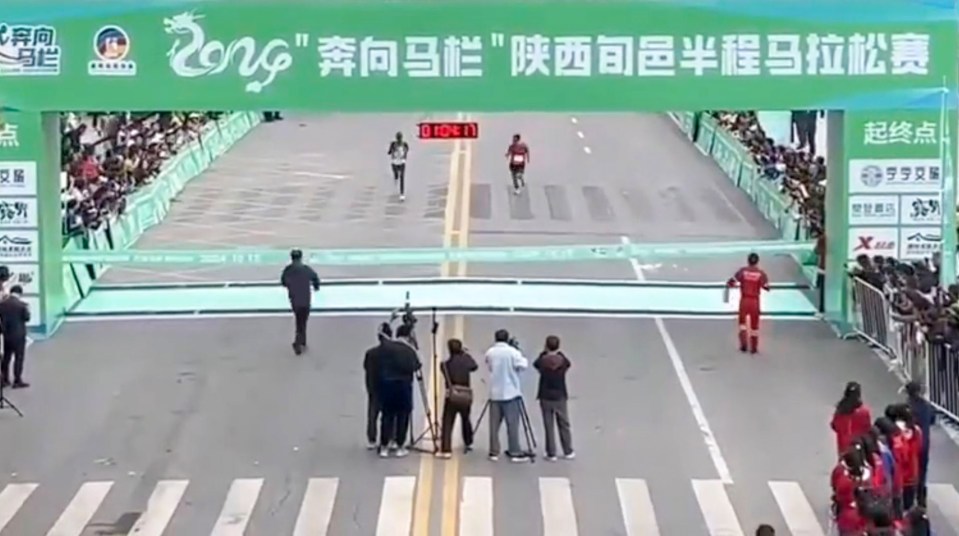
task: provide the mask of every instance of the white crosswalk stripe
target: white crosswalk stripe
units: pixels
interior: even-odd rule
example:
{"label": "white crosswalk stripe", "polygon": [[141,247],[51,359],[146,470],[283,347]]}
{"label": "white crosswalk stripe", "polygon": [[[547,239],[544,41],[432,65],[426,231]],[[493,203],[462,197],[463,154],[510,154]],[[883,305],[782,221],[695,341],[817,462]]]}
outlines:
{"label": "white crosswalk stripe", "polygon": [[544,531],[544,536],[578,536],[578,527],[569,478],[539,478],[539,485]]}
{"label": "white crosswalk stripe", "polygon": [[311,478],[308,484],[294,530],[293,536],[327,536],[334,506],[339,480],[335,478]]}
{"label": "white crosswalk stripe", "polygon": [[181,499],[187,488],[189,480],[163,480],[158,483],[148,500],[146,508],[133,527],[130,532],[130,536],[161,536],[177,508]]}
{"label": "white crosswalk stripe", "polygon": [[692,483],[694,492],[707,527],[711,536],[743,536],[744,533],[727,493],[724,483],[719,480],[693,480]]}
{"label": "white crosswalk stripe", "polygon": [[459,536],[493,536],[493,483],[491,477],[464,477],[463,481],[461,499],[459,510]]}
{"label": "white crosswalk stripe", "polygon": [[616,485],[625,526],[627,536],[660,536],[660,531],[656,518],[651,496],[645,480],[632,478],[616,478]]}
{"label": "white crosswalk stripe", "polygon": [[0,494],[0,531],[2,531],[38,486],[37,484],[27,483],[21,484],[10,484],[6,486]]}
{"label": "white crosswalk stripe", "polygon": [[416,477],[385,477],[376,531],[376,536],[409,536],[411,530],[413,505],[416,482]]}
{"label": "white crosswalk stripe", "polygon": [[[608,492],[615,488],[622,518],[619,533],[629,536],[656,536],[677,531],[675,526],[661,527],[657,509],[667,509],[676,504],[675,497],[664,497],[653,494],[646,480],[638,478],[616,478],[610,480]],[[327,536],[338,530],[335,513],[343,508],[355,517],[355,505],[339,505],[340,478],[309,478],[293,524],[292,536]],[[461,483],[458,536],[493,536],[496,517],[520,515],[504,502],[494,513],[494,478],[489,476],[463,476]],[[587,528],[580,526],[574,500],[574,493],[595,494],[594,488],[574,490],[574,481],[565,477],[537,477],[543,536],[577,536]],[[234,479],[225,494],[220,512],[212,528],[211,536],[239,536],[258,531],[256,518],[267,513],[256,513],[265,483],[263,478]],[[699,507],[699,513],[689,512],[680,516],[695,524],[694,516],[701,516],[710,536],[744,536],[745,532],[734,507],[743,505],[730,500],[729,487],[718,480],[691,480],[691,490]],[[375,536],[409,536],[412,526],[413,508],[417,479],[413,476],[389,476],[382,479],[382,498],[376,513]],[[795,536],[824,536],[827,519],[820,519],[799,483],[790,481],[769,481],[765,492],[775,501],[785,525],[785,534]],[[127,536],[170,536],[170,527],[187,492],[189,480],[165,480],[157,483],[143,512]],[[114,488],[114,482],[97,481],[83,483],[45,535],[50,536],[80,536],[91,530],[88,526]],[[37,506],[49,498],[46,493],[37,495],[38,483],[18,483],[8,485],[0,491],[0,536],[27,531],[41,535],[45,529],[25,529],[26,522],[49,526],[50,521],[20,519],[41,510]],[[929,484],[929,498],[943,531],[959,533],[959,490],[950,484]],[[206,527],[179,528],[194,534],[202,534],[211,529]],[[775,512],[769,512],[767,522],[777,525]]]}
{"label": "white crosswalk stripe", "polygon": [[211,536],[243,536],[263,484],[263,479],[236,479],[231,485],[222,510],[214,526]]}
{"label": "white crosswalk stripe", "polygon": [[89,482],[83,484],[57,521],[47,534],[47,536],[79,536],[95,513],[113,486],[113,482]]}
{"label": "white crosswalk stripe", "polygon": [[813,508],[809,503],[799,484],[795,482],[770,481],[768,485],[793,536],[825,536]]}

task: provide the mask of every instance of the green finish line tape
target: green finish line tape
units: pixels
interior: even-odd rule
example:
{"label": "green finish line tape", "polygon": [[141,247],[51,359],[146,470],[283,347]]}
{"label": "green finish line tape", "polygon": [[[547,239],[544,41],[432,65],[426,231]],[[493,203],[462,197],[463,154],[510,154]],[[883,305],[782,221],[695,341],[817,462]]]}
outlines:
{"label": "green finish line tape", "polygon": [[[652,260],[671,258],[690,258],[732,255],[745,255],[751,252],[768,255],[777,255],[811,253],[815,242],[749,241],[705,244],[671,243],[651,245],[634,244],[624,245],[584,245],[528,247],[474,248],[355,249],[303,251],[308,263],[321,266],[422,265],[450,262],[491,263],[567,262],[635,259]],[[153,250],[131,251],[64,251],[64,262],[76,264],[133,265],[279,265],[289,261],[289,250],[266,249],[262,250]]]}

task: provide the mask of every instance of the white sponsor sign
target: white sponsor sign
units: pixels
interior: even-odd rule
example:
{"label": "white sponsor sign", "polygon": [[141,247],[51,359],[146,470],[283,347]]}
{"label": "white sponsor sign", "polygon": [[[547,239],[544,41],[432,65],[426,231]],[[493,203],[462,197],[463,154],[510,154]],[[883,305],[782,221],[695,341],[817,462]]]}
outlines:
{"label": "white sponsor sign", "polygon": [[0,162],[0,197],[7,196],[37,196],[37,163],[34,161],[7,161],[5,162]]}
{"label": "white sponsor sign", "polygon": [[24,295],[34,295],[39,294],[39,264],[7,264],[6,266],[10,269],[11,277],[6,286],[7,291],[15,285],[20,285],[23,289]]}
{"label": "white sponsor sign", "polygon": [[858,256],[864,254],[870,257],[878,256],[891,257],[897,257],[899,253],[898,243],[899,239],[899,229],[895,227],[855,227],[849,229],[848,234],[849,259],[854,259]]}
{"label": "white sponsor sign", "polygon": [[900,247],[899,258],[903,260],[915,260],[931,258],[934,253],[941,250],[942,240],[942,231],[940,227],[923,227],[905,228],[900,228]]}
{"label": "white sponsor sign", "polygon": [[0,229],[23,228],[38,228],[38,203],[36,198],[0,198]]}
{"label": "white sponsor sign", "polygon": [[901,223],[904,225],[941,225],[943,214],[941,199],[943,199],[940,193],[932,194],[900,195],[900,205]]}
{"label": "white sponsor sign", "polygon": [[942,172],[940,159],[854,159],[849,161],[848,168],[849,194],[933,193],[939,192],[942,188]]}
{"label": "white sponsor sign", "polygon": [[894,195],[849,195],[849,226],[874,225],[895,225],[899,224],[900,202],[899,196]]}
{"label": "white sponsor sign", "polygon": [[39,297],[31,296],[25,296],[20,299],[25,302],[28,306],[30,314],[30,320],[27,324],[28,327],[36,327],[40,325],[42,319],[41,310],[41,306]]}
{"label": "white sponsor sign", "polygon": [[39,241],[38,231],[34,230],[8,230],[0,230],[0,264],[19,262],[39,262]]}

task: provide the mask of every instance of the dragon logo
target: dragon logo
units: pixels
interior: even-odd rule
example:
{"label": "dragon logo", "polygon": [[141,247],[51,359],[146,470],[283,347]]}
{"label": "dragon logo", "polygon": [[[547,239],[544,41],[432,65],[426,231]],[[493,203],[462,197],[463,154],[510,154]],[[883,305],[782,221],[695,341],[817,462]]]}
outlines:
{"label": "dragon logo", "polygon": [[293,62],[289,44],[283,39],[271,39],[261,50],[253,37],[247,36],[234,40],[227,45],[220,41],[207,39],[205,31],[198,21],[202,20],[204,16],[189,12],[185,12],[163,20],[165,33],[175,36],[174,42],[167,54],[171,68],[177,76],[188,78],[219,75],[235,64],[240,77],[245,80],[257,77],[245,83],[245,92],[258,93],[274,82],[280,73],[290,68]]}

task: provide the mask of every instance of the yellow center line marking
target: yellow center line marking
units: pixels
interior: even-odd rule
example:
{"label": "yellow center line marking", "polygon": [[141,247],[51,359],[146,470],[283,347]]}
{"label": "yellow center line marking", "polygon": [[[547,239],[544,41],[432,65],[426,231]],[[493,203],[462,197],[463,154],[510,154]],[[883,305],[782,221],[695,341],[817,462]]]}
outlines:
{"label": "yellow center line marking", "polygon": [[[464,141],[458,140],[454,142],[450,162],[448,189],[444,218],[443,247],[458,247],[459,237],[463,234],[462,225],[461,183],[463,176]],[[433,470],[434,458],[430,455],[421,455],[413,513],[413,524],[411,536],[429,536],[431,516],[431,509],[434,474]],[[440,377],[439,362],[434,362],[431,355],[430,381],[427,387],[428,404],[432,405],[436,395],[441,393],[439,383]],[[445,323],[441,320],[437,329],[436,341],[438,345],[445,345]],[[448,278],[454,270],[450,263],[446,262],[441,265],[441,277]],[[435,407],[430,410],[436,422],[440,420],[442,407]],[[458,115],[457,121],[464,121],[464,113]],[[437,347],[437,354],[443,354],[443,347]]]}
{"label": "yellow center line marking", "polygon": [[[458,523],[460,483],[459,470],[461,452],[454,452],[452,458],[447,461],[444,472],[441,529],[441,536],[456,536]],[[465,141],[464,145],[459,209],[458,242],[457,247],[464,248],[468,247],[470,216],[470,208],[472,169],[472,158],[473,144]],[[451,338],[465,339],[465,319],[463,315],[457,315],[452,318]],[[459,262],[456,271],[456,277],[465,277],[467,273],[467,262]]]}

